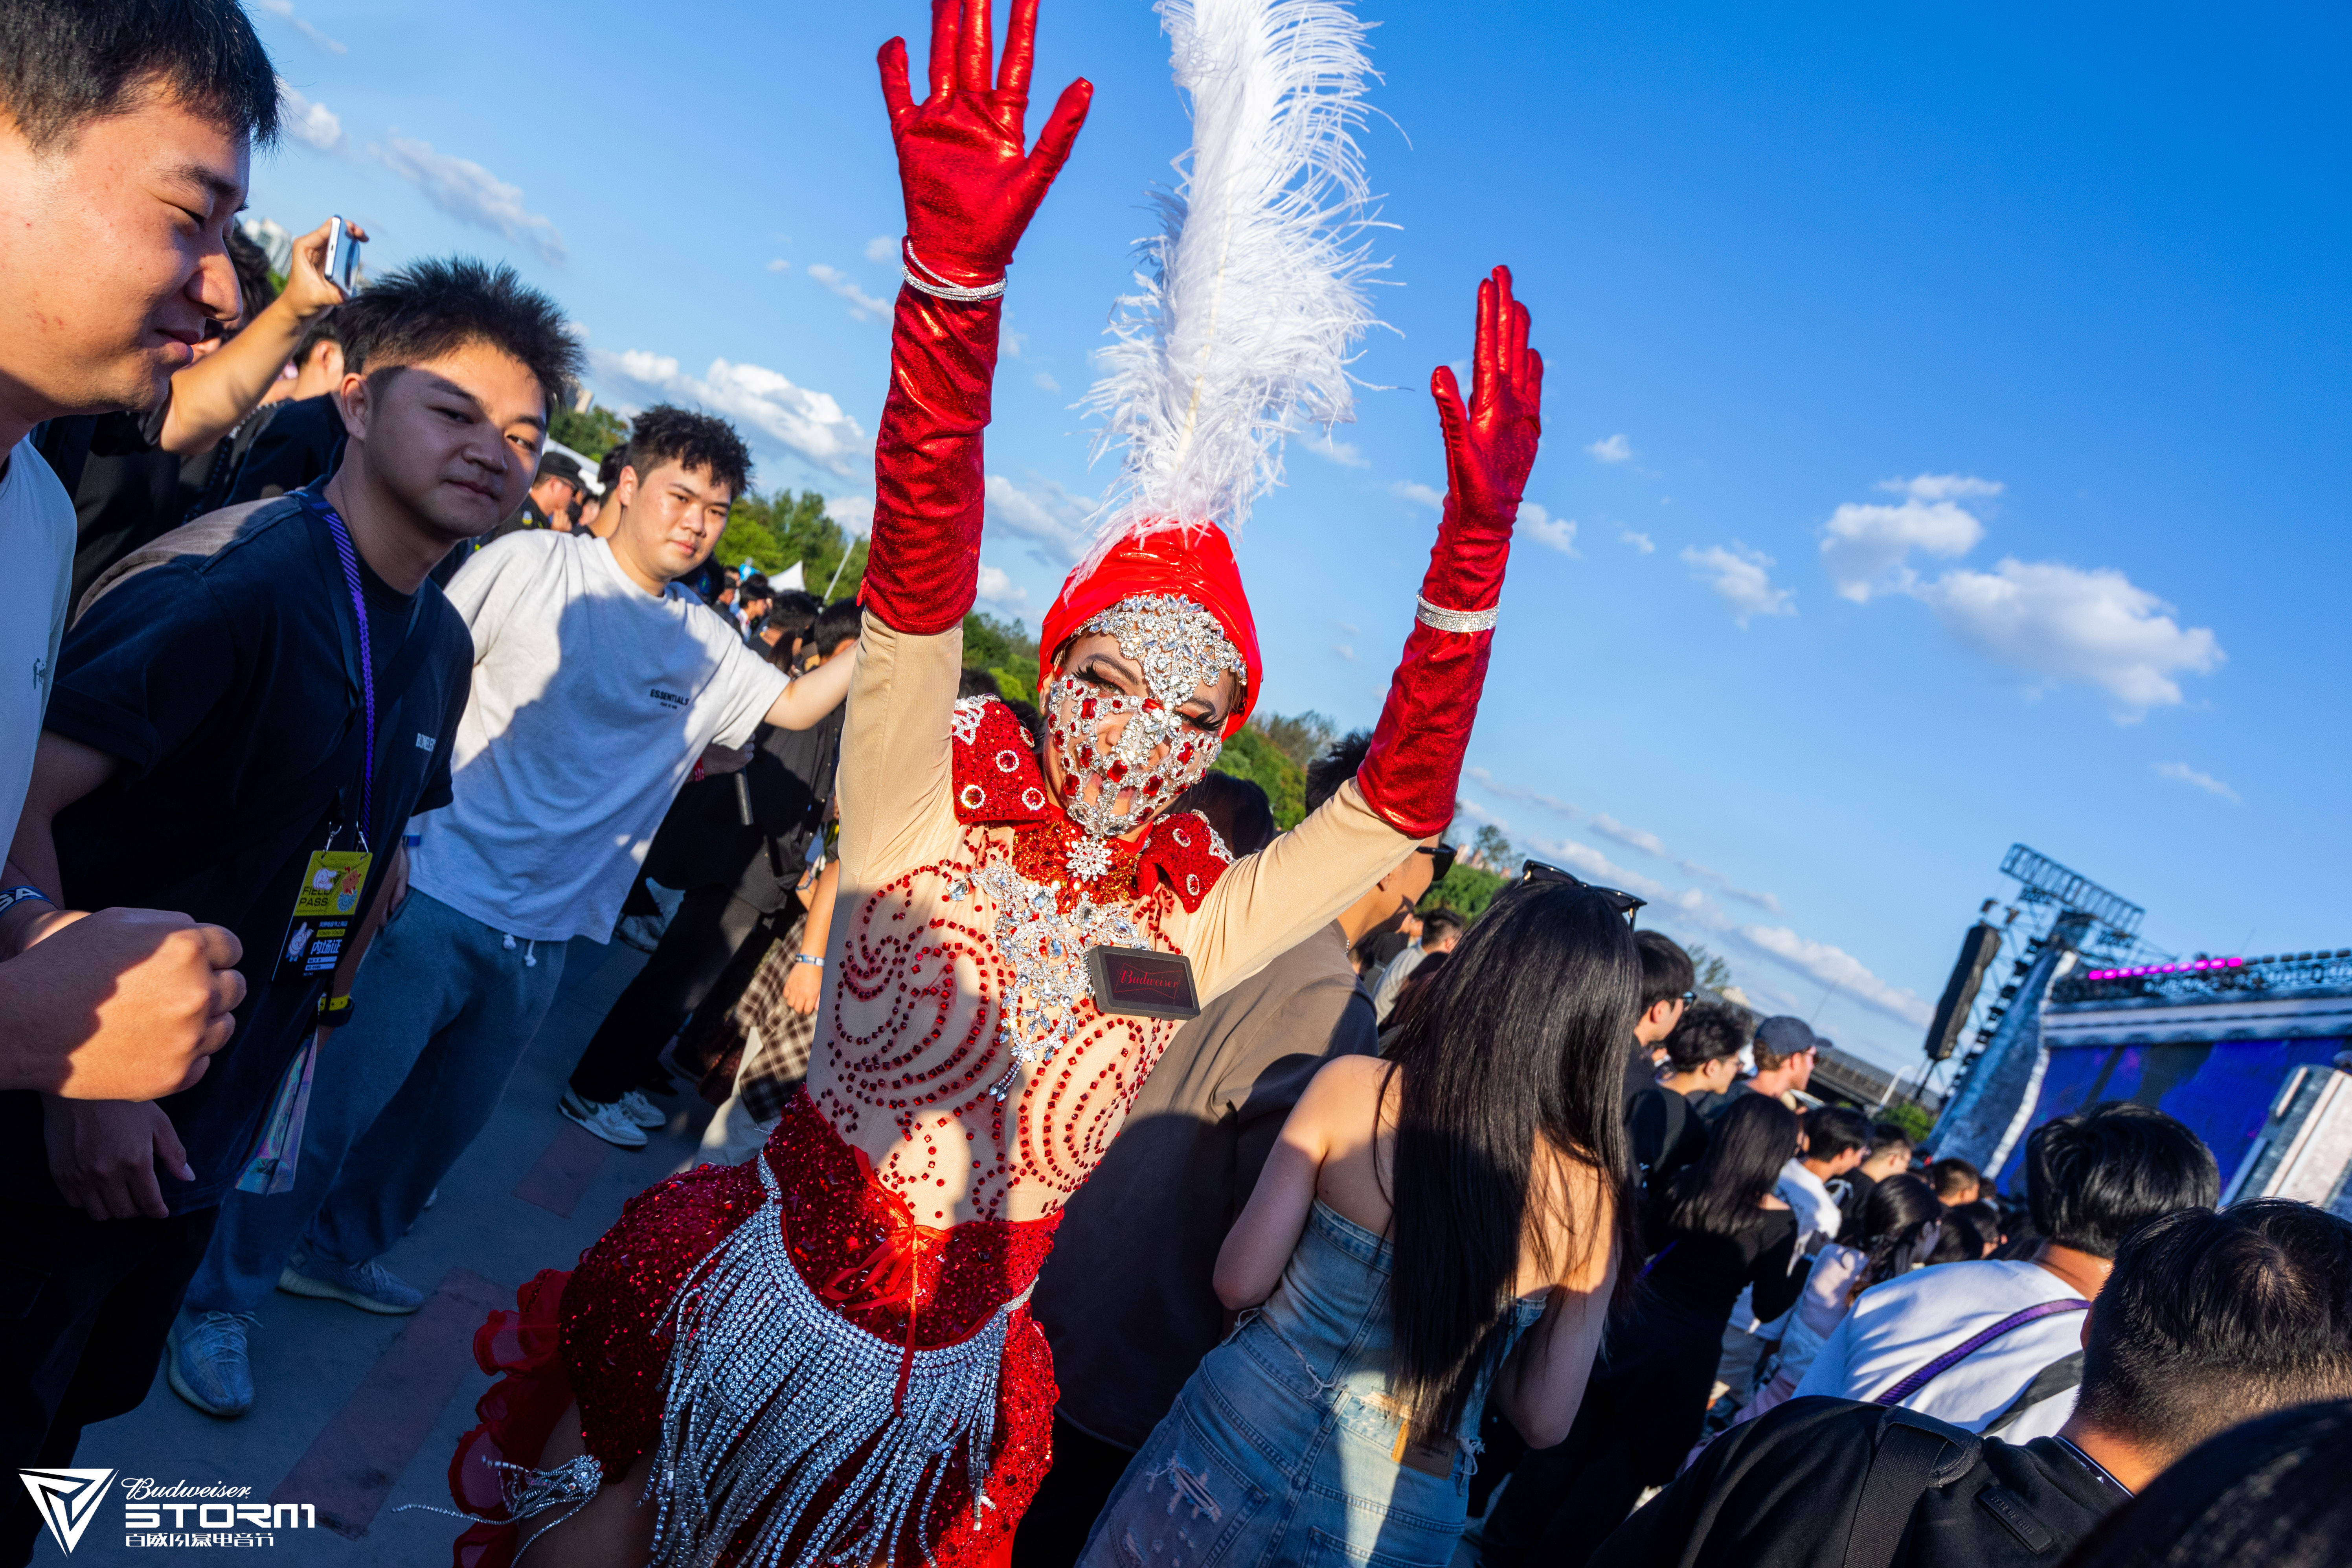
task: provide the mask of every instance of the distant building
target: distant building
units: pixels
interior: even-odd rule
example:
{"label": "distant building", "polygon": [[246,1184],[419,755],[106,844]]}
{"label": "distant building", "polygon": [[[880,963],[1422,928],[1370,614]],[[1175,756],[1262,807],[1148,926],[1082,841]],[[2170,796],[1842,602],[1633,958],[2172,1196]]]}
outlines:
{"label": "distant building", "polygon": [[287,276],[290,268],[291,247],[294,237],[281,226],[269,218],[254,216],[242,219],[240,226],[247,237],[254,241],[266,254],[270,270],[281,277]]}
{"label": "distant building", "polygon": [[[2213,1148],[2227,1201],[2267,1195],[2292,1196],[2352,1215],[2352,948],[2252,958],[2203,959],[2137,968],[2079,970],[2053,984],[2041,1015],[2042,1059],[2028,1127],[2101,1100],[2126,1100],[2161,1109],[2189,1125]],[[1999,1173],[2003,1190],[2019,1194],[2024,1139],[2018,1139]]]}

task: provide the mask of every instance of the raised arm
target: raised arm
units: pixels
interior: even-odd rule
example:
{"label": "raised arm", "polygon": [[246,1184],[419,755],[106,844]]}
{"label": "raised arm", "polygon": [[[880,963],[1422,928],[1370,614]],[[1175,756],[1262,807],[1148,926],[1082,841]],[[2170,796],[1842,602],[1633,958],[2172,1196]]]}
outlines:
{"label": "raised arm", "polygon": [[[342,302],[342,291],[324,273],[330,226],[324,225],[293,244],[287,286],[276,300],[250,319],[238,334],[203,360],[173,375],[171,403],[158,441],[163,450],[175,453],[201,452],[223,437],[257,405],[283,368],[310,322],[322,311]],[[354,237],[364,239],[364,232],[353,226]]]}
{"label": "raised arm", "polygon": [[1358,782],[1370,808],[1411,837],[1440,833],[1452,818],[1462,763],[1482,690],[1516,518],[1538,446],[1542,360],[1528,345],[1529,313],[1513,299],[1509,269],[1498,266],[1479,286],[1470,405],[1465,409],[1452,369],[1440,365],[1431,382],[1444,437],[1448,483],[1439,531],[1418,600],[1416,616]]}
{"label": "raised arm", "polygon": [[849,688],[856,645],[845,642],[830,658],[792,681],[766,711],[765,721],[781,729],[797,731],[807,730],[825,719],[844,700]]}
{"label": "raised arm", "polygon": [[1016,0],[992,87],[990,0],[935,0],[927,99],[911,99],[904,39],[893,38],[879,53],[882,87],[899,165],[906,218],[905,274],[893,321],[891,382],[877,437],[875,514],[861,596],[866,614],[845,721],[840,767],[845,875],[852,888],[869,885],[929,850],[925,837],[948,808],[951,710],[961,669],[960,624],[975,601],[984,501],[982,432],[989,422],[1005,277],[1017,243],[1073,145],[1092,93],[1083,79],[1066,89],[1032,151],[1024,149],[1037,0]]}
{"label": "raised arm", "polygon": [[1432,380],[1447,455],[1448,493],[1412,628],[1368,753],[1355,778],[1298,827],[1228,873],[1204,903],[1187,942],[1210,994],[1250,973],[1347,907],[1397,865],[1414,844],[1444,830],[1454,814],[1456,786],[1483,685],[1515,519],[1538,447],[1542,362],[1528,345],[1529,314],[1512,297],[1508,270],[1500,267],[1479,285],[1471,402],[1465,410],[1451,369],[1437,368]]}
{"label": "raised arm", "polygon": [[900,170],[907,228],[904,243],[906,281],[898,297],[892,338],[892,376],[877,444],[877,507],[862,597],[870,611],[898,632],[929,637],[957,628],[975,600],[984,493],[982,432],[989,422],[1005,276],[1018,241],[1067,155],[1086,114],[1092,89],[1083,79],[1066,89],[1031,152],[1024,149],[1037,0],[1014,0],[1002,65],[992,87],[990,0],[941,0],[934,5],[929,97],[918,104],[910,96],[905,40],[894,37],[879,53],[881,80]]}

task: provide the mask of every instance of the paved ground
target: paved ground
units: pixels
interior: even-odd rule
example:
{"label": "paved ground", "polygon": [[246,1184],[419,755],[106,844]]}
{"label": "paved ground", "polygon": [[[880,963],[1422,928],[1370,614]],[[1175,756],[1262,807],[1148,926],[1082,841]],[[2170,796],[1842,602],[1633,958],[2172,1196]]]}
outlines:
{"label": "paved ground", "polygon": [[[36,1563],[281,1562],[292,1568],[427,1568],[446,1563],[460,1521],[430,1513],[394,1511],[403,1503],[449,1504],[444,1474],[457,1436],[475,1424],[472,1405],[489,1383],[470,1360],[471,1334],[492,1307],[512,1307],[514,1288],[541,1268],[565,1267],[615,1219],[625,1200],[688,1159],[709,1110],[688,1090],[660,1103],[677,1112],[644,1152],[612,1150],[559,1116],[554,1103],[579,1048],[643,960],[633,949],[574,942],[559,999],[488,1129],[442,1185],[438,1201],[384,1262],[432,1299],[413,1318],[373,1317],[340,1304],[273,1294],[252,1345],[258,1402],[242,1420],[218,1423],[173,1396],[161,1375],[138,1412],[86,1431],[75,1464],[117,1470],[116,1488],[68,1560],[45,1534]],[[314,1504],[318,1527],[278,1531],[266,1552],[126,1547],[121,1490],[125,1478],[251,1488],[248,1500]]]}

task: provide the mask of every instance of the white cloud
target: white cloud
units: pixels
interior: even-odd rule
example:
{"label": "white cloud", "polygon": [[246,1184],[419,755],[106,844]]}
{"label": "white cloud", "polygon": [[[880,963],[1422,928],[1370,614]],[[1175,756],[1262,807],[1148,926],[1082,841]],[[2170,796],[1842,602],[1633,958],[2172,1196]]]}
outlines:
{"label": "white cloud", "polygon": [[532,247],[545,261],[562,265],[569,255],[562,235],[550,218],[526,210],[522,190],[499,179],[478,163],[436,152],[429,143],[395,133],[371,150],[388,168],[417,186],[429,202],[451,216]]}
{"label": "white cloud", "polygon": [[1713,884],[1725,893],[1778,914],[1782,905],[1775,895],[1734,887],[1722,873],[1675,853],[1655,833],[1628,826],[1606,813],[1596,814],[1591,822],[1591,830],[1668,863],[1688,876]]}
{"label": "white cloud", "polygon": [[2047,684],[2077,679],[2104,689],[2125,705],[2118,717],[2128,721],[2154,707],[2177,705],[2184,700],[2176,675],[2210,672],[2226,658],[2210,628],[2183,628],[2172,616],[2173,607],[2112,568],[2084,570],[2056,563],[2025,563],[2009,557],[1990,573],[1957,569],[1913,590],[1951,634],[1986,657]]}
{"label": "white cloud", "polygon": [[1041,390],[1049,393],[1059,393],[1062,389],[1057,380],[1047,372],[1040,370],[1032,376],[1033,384]]}
{"label": "white cloud", "polygon": [[1031,603],[1026,590],[1015,584],[1005,572],[983,562],[979,568],[978,598],[1018,616],[1028,611]]}
{"label": "white cloud", "polygon": [[1391,493],[1401,499],[1433,510],[1442,510],[1444,497],[1443,491],[1415,481],[1397,481],[1389,487]]}
{"label": "white cloud", "polygon": [[1640,553],[1645,555],[1655,552],[1656,546],[1650,535],[1628,528],[1621,529],[1618,537],[1619,541],[1633,547]]}
{"label": "white cloud", "polygon": [[1465,770],[1466,775],[1490,793],[1504,798],[1520,800],[1539,805],[1570,820],[1579,820],[1585,815],[1581,808],[1555,796],[1526,789],[1497,779],[1485,767],[1473,765]]}
{"label": "white cloud", "polygon": [[1877,977],[1860,961],[1833,945],[1804,938],[1788,927],[1738,926],[1736,934],[1748,944],[1799,973],[1830,985],[1862,1005],[1898,1021],[1922,1027],[1932,1021],[1933,1009],[1913,992],[1891,985]]}
{"label": "white cloud", "polygon": [[1371,462],[1355,444],[1338,441],[1327,431],[1323,436],[1303,441],[1302,446],[1305,450],[1341,467],[1354,468],[1369,468]]}
{"label": "white cloud", "polygon": [[1604,812],[1593,817],[1591,829],[1625,845],[1664,859],[1675,859],[1660,838],[1654,833],[1629,827]]}
{"label": "white cloud", "polygon": [[899,240],[887,235],[875,237],[867,242],[864,248],[866,259],[878,264],[891,262],[899,259]]}
{"label": "white cloud", "polygon": [[2046,685],[2076,680],[2099,687],[2121,701],[2118,721],[2130,721],[2152,708],[2183,702],[2179,675],[2210,673],[2225,657],[2211,628],[2180,626],[2170,605],[2116,570],[2005,558],[1990,573],[1957,567],[1928,582],[1908,564],[1912,551],[1950,559],[1964,555],[1984,538],[1984,524],[1959,501],[2003,494],[2000,482],[1950,472],[1883,480],[1875,488],[1905,498],[1896,505],[1844,503],[1823,528],[1820,548],[1823,564],[1840,595],[1859,604],[1887,595],[1905,595],[1927,605],[1948,631],[1976,652]]}
{"label": "white cloud", "polygon": [[871,534],[875,501],[871,496],[860,495],[834,496],[826,500],[824,514],[854,538],[865,538]]}
{"label": "white cloud", "polygon": [[[1615,862],[1585,843],[1527,836],[1518,841],[1533,854],[1600,885],[1620,889],[1649,900],[1649,915],[1745,946],[1811,980],[1832,985],[1858,1004],[1908,1025],[1925,1026],[1932,1011],[1914,994],[1879,980],[1863,963],[1834,946],[1801,936],[1790,928],[1738,924],[1698,889],[1677,889]],[[1594,823],[1609,822],[1612,836],[1637,847],[1664,849],[1654,836],[1626,828],[1603,816]],[[1468,800],[1458,803],[1461,815],[1510,832],[1510,823]],[[1467,771],[1485,786],[1505,794],[1480,769]]]}
{"label": "white cloud", "polygon": [[1012,312],[1009,307],[1003,313],[1000,320],[999,345],[1001,353],[1009,358],[1021,358],[1029,335],[1013,328]]}
{"label": "white cloud", "polygon": [[1519,510],[1517,529],[1565,555],[1577,558],[1579,554],[1574,544],[1579,526],[1574,520],[1553,518],[1543,506],[1523,500]]}
{"label": "white cloud", "polygon": [[870,439],[831,395],[799,386],[780,373],[758,365],[715,360],[700,378],[683,373],[677,358],[635,349],[617,354],[591,350],[591,365],[600,378],[649,396],[694,404],[748,426],[754,446],[772,444],[834,474],[851,476],[870,453]]}
{"label": "white cloud", "polygon": [[987,474],[984,483],[989,527],[1007,529],[1029,541],[1032,557],[1056,570],[1076,564],[1092,541],[1089,521],[1097,505],[1093,500],[1074,495],[1055,482],[1032,473],[1025,487],[1001,474]]}
{"label": "white cloud", "polygon": [[1941,475],[1922,474],[1908,479],[1895,479],[1880,481],[1876,487],[1880,490],[1905,495],[1912,499],[1929,502],[1960,498],[1998,496],[2004,492],[2005,487],[2001,482],[1955,474]]}
{"label": "white cloud", "polygon": [[1334,644],[1331,648],[1332,652],[1346,661],[1352,663],[1357,662],[1359,657],[1353,647],[1344,644]]}
{"label": "white cloud", "polygon": [[[1859,605],[1877,595],[1907,591],[1917,581],[1906,560],[1913,550],[1945,559],[1960,557],[1980,542],[1985,531],[1979,520],[1950,500],[1928,499],[1914,494],[1896,505],[1847,503],[1840,505],[1823,529],[1819,551],[1838,595]],[[1948,476],[1910,481],[1914,486],[1968,484],[1997,491],[2000,486]]]}
{"label": "white cloud", "polygon": [[879,321],[887,319],[890,313],[890,302],[866,293],[848,277],[835,268],[821,263],[809,265],[806,269],[808,276],[848,304],[848,312],[853,319]]}
{"label": "white cloud", "polygon": [[1604,464],[1616,464],[1630,461],[1634,455],[1625,434],[1615,434],[1588,444],[1585,449],[1595,460]]}
{"label": "white cloud", "polygon": [[1774,559],[1735,542],[1730,547],[1711,546],[1703,551],[1685,546],[1679,557],[1687,564],[1701,569],[1697,575],[1731,607],[1736,624],[1745,630],[1753,616],[1795,615],[1792,591],[1773,586],[1769,578],[1769,568],[1775,564]]}
{"label": "white cloud", "polygon": [[288,135],[320,152],[334,153],[343,150],[347,141],[339,119],[321,103],[310,100],[280,77],[277,79],[281,107],[281,124]]}
{"label": "white cloud", "polygon": [[2154,770],[2158,776],[2183,784],[2215,795],[2235,805],[2242,805],[2242,798],[2235,789],[2227,784],[2184,763],[2173,762],[2155,763]]}
{"label": "white cloud", "polygon": [[284,21],[314,44],[336,55],[348,54],[346,45],[325,35],[307,20],[297,16],[291,0],[254,0],[257,8]]}
{"label": "white cloud", "polygon": [[786,258],[777,258],[770,260],[766,265],[766,270],[773,274],[782,274],[790,272],[791,265]]}

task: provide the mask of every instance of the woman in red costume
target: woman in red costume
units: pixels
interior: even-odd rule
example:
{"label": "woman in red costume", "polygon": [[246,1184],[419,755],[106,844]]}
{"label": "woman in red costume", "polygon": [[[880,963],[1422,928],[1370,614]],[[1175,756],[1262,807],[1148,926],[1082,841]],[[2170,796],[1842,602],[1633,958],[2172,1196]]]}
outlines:
{"label": "woman in red costume", "polygon": [[975,600],[983,507],[982,455],[1007,265],[1083,121],[1091,88],[1073,83],[1026,153],[1023,132],[1036,0],[1017,0],[993,86],[988,0],[936,5],[929,98],[912,101],[898,39],[880,58],[907,203],[906,284],[898,297],[860,647],[841,749],[841,884],[811,1071],[760,1155],[740,1167],[697,1169],[642,1194],[571,1273],[543,1272],[477,1336],[478,1360],[501,1373],[450,1470],[453,1492],[479,1522],[457,1542],[459,1568],[502,1568],[534,1531],[558,1564],[972,1563],[1001,1558],[1045,1467],[1055,1393],[1048,1348],[1024,1305],[1065,1203],[1097,1163],[1178,1024],[1097,1009],[1084,959],[1097,946],[1182,954],[1204,1001],[1323,926],[1446,824],[1485,671],[1514,519],[1537,445],[1541,367],[1504,270],[1480,285],[1470,405],[1444,368],[1433,374],[1450,487],[1411,635],[1359,778],[1264,852],[1234,863],[1202,817],[1162,809],[1207,769],[1262,689],[1256,637],[1226,537],[1209,517],[1162,516],[1125,526],[1068,579],[1043,624],[1042,746],[994,700],[957,700],[962,619]]}

